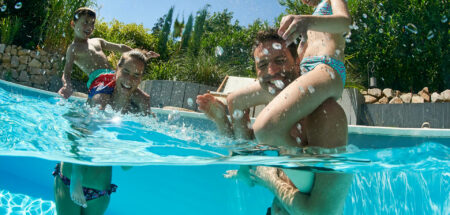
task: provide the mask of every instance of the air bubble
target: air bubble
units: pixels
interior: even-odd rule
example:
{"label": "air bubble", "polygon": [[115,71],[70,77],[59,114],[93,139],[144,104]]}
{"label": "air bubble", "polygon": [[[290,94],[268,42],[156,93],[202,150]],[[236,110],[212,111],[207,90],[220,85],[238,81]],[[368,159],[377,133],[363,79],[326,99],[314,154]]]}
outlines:
{"label": "air bubble", "polygon": [[300,123],[297,123],[297,127],[296,125],[297,130],[301,133],[302,129],[302,127]]}
{"label": "air bubble", "polygon": [[301,138],[300,137],[296,137],[296,142],[299,144],[301,144]]}
{"label": "air bubble", "polygon": [[328,68],[327,71],[332,79],[335,79],[335,75],[332,71],[331,72]]}
{"label": "air bubble", "polygon": [[301,86],[300,85],[299,89],[301,93],[305,93],[305,89]]}
{"label": "air bubble", "polygon": [[223,48],[221,46],[217,46],[215,49],[215,55],[216,57],[221,56],[224,52]]}
{"label": "air bubble", "polygon": [[380,19],[384,21],[385,20],[384,16],[380,16]]}
{"label": "air bubble", "polygon": [[428,33],[427,38],[429,40],[433,38],[434,38],[434,34],[433,31],[430,30]]}
{"label": "air bubble", "polygon": [[308,90],[312,95],[315,91],[315,88],[314,87],[310,85],[309,87],[308,85]]}
{"label": "air bubble", "polygon": [[276,90],[273,88],[269,86],[268,88],[269,92],[269,93],[274,94],[276,93]]}
{"label": "air bubble", "polygon": [[282,89],[286,86],[285,85],[281,80],[275,80],[274,83],[277,88]]}
{"label": "air bubble", "polygon": [[192,98],[188,98],[187,101],[188,106],[191,107],[192,107],[194,103]]}
{"label": "air bubble", "polygon": [[256,57],[255,56],[255,61],[257,64],[260,60],[260,58]]}
{"label": "air bubble", "polygon": [[338,49],[335,51],[336,55],[339,55],[341,52],[342,51]]}
{"label": "air bubble", "polygon": [[442,23],[446,23],[448,20],[446,16],[447,15],[444,15],[441,20]]}
{"label": "air bubble", "polygon": [[367,18],[367,14],[363,13],[365,14],[362,15],[365,20]]}
{"label": "air bubble", "polygon": [[233,118],[236,119],[241,119],[242,118],[244,114],[243,111],[239,110],[235,110],[233,113]]}
{"label": "air bubble", "polygon": [[2,5],[0,9],[1,12],[5,12],[7,8],[7,6],[6,5]]}
{"label": "air bubble", "polygon": [[17,2],[15,5],[15,9],[21,9],[22,7],[22,2]]}
{"label": "air bubble", "polygon": [[279,43],[273,43],[272,46],[275,50],[281,50],[282,49],[282,45]]}
{"label": "air bubble", "polygon": [[363,23],[363,27],[366,28],[368,27],[366,23]]}
{"label": "air bubble", "polygon": [[268,55],[269,53],[270,52],[266,49],[263,49],[263,53],[264,55]]}
{"label": "air bubble", "polygon": [[349,38],[347,38],[345,39],[346,43],[350,43],[351,41],[351,39]]}
{"label": "air bubble", "polygon": [[404,28],[412,33],[417,34],[418,32],[417,28],[414,24],[410,23],[408,23]]}
{"label": "air bubble", "polygon": [[79,19],[79,15],[77,14],[76,13],[74,17],[76,21],[77,20]]}
{"label": "air bubble", "polygon": [[379,31],[379,33],[383,33],[384,31],[384,30],[380,28]]}

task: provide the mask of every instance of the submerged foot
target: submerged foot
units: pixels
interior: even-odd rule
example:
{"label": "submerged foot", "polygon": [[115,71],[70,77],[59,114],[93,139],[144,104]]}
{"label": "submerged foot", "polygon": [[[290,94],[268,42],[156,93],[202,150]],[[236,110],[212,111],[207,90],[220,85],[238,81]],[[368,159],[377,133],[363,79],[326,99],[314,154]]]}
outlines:
{"label": "submerged foot", "polygon": [[70,188],[70,193],[72,201],[76,204],[82,207],[86,208],[87,206],[87,204],[81,184],[73,183],[71,183]]}

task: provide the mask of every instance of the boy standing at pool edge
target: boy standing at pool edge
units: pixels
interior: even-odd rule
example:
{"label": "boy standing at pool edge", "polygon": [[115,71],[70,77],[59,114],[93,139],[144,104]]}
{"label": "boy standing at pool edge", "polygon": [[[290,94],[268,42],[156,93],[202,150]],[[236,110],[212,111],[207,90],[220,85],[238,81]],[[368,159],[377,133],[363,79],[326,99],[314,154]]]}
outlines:
{"label": "boy standing at pool edge", "polygon": [[[68,98],[72,95],[73,91],[71,80],[71,75],[73,64],[77,65],[81,70],[89,76],[89,81],[87,82],[88,94],[88,103],[92,105],[96,104],[100,104],[101,108],[105,107],[105,103],[110,97],[115,88],[109,85],[112,81],[111,79],[114,75],[108,75],[116,72],[111,67],[103,50],[112,51],[117,51],[121,53],[132,50],[129,46],[122,44],[117,44],[109,42],[101,38],[88,38],[93,34],[96,17],[96,13],[92,9],[83,7],[76,10],[72,22],[71,20],[71,25],[74,30],[74,40],[69,46],[66,53],[66,61],[62,78],[63,85],[58,93],[65,98]],[[157,53],[149,52],[149,57],[152,58],[160,56]],[[146,94],[142,91],[138,90],[142,94]]]}

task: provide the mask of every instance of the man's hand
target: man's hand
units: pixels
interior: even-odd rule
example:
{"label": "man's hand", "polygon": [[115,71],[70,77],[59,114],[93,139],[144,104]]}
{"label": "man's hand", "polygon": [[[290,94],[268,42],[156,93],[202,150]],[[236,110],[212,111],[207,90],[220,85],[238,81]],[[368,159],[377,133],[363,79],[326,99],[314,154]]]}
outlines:
{"label": "man's hand", "polygon": [[58,92],[58,94],[62,96],[63,98],[67,99],[73,94],[73,90],[71,86],[63,86]]}

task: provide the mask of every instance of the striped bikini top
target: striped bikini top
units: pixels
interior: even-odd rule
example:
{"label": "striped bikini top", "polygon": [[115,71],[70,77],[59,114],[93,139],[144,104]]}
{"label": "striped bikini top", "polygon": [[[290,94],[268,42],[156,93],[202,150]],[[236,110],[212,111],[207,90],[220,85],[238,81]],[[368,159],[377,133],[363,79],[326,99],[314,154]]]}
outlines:
{"label": "striped bikini top", "polygon": [[322,2],[318,5],[313,14],[314,15],[333,15],[331,5],[329,4],[327,0],[322,0]]}

